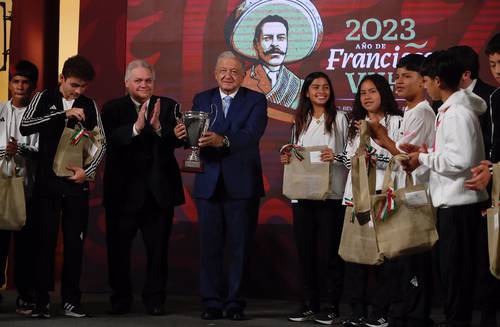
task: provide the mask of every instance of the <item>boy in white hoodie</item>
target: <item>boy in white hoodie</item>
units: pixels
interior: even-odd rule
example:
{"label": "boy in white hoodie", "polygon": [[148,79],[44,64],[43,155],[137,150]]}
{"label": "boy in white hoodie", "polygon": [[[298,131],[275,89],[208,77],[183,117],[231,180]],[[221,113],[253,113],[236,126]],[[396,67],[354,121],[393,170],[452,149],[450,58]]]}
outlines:
{"label": "boy in white hoodie", "polygon": [[470,326],[473,307],[473,294],[477,229],[481,215],[480,202],[487,200],[487,192],[465,189],[464,184],[471,174],[469,170],[485,158],[483,139],[478,116],[486,111],[486,103],[479,97],[465,90],[458,90],[462,71],[460,61],[450,51],[436,51],[424,60],[422,73],[426,90],[433,100],[440,100],[444,102],[439,108],[436,120],[436,131],[435,142],[428,151],[426,145],[419,149],[415,146],[405,145],[407,151],[411,149],[410,158],[405,164],[405,169],[409,172],[422,165],[430,169],[429,188],[433,204],[437,209],[437,226],[440,239],[438,245],[438,264],[444,291],[444,310],[446,318],[445,326]]}

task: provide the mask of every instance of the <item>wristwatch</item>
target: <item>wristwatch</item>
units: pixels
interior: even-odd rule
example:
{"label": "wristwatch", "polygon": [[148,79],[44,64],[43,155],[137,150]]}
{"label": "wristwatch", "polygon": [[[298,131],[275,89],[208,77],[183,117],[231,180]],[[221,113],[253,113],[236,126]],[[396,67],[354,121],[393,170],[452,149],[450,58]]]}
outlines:
{"label": "wristwatch", "polygon": [[223,147],[228,148],[229,148],[230,144],[229,140],[227,136],[224,136],[222,142]]}

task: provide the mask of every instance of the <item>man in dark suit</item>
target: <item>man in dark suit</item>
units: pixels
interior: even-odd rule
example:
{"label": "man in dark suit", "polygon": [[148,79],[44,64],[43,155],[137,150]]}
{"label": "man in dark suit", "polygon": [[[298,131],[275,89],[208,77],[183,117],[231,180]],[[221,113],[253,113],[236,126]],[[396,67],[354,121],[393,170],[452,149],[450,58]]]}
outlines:
{"label": "man in dark suit", "polygon": [[[267,124],[267,102],[264,95],[241,86],[244,76],[244,65],[232,52],[224,52],[218,56],[215,72],[218,87],[196,94],[193,101],[193,110],[209,112],[212,126],[199,140],[204,171],[196,176],[194,190],[199,217],[201,266],[200,279],[200,289],[202,301],[205,309],[200,318],[209,320],[222,318],[224,310],[227,318],[234,320],[245,319],[244,311],[245,303],[241,295],[241,290],[249,243],[252,236],[260,197],[264,195],[259,143]],[[227,237],[230,256],[227,296],[223,296],[224,282],[223,276],[224,246]],[[180,140],[186,135],[184,125],[180,124],[174,130]]]}
{"label": "man in dark suit", "polygon": [[152,67],[144,60],[135,60],[128,64],[125,79],[125,84],[129,95],[110,101],[104,105],[102,115],[104,128],[108,138],[109,146],[104,177],[104,204],[106,212],[106,236],[108,248],[108,266],[109,280],[112,291],[111,302],[111,313],[116,314],[128,313],[131,307],[132,299],[130,251],[132,243],[137,231],[141,230],[147,253],[147,276],[142,295],[147,313],[153,315],[163,315],[167,277],[168,243],[173,220],[174,206],[184,203],[182,183],[179,169],[174,154],[174,149],[182,145],[173,132],[175,121],[174,111],[176,102],[170,98],[151,95],[154,88],[154,72]]}
{"label": "man in dark suit", "polygon": [[[463,72],[460,87],[469,90],[483,99],[487,105],[487,109],[485,113],[479,116],[484,142],[486,157],[490,159],[493,151],[492,142],[492,121],[490,96],[496,91],[494,87],[482,81],[479,77],[479,58],[477,53],[469,46],[460,45],[452,47],[449,50],[459,58],[463,66]],[[489,326],[496,326],[496,313],[499,302],[500,303],[498,294],[500,290],[500,282],[496,280],[489,270],[488,244],[487,233],[487,219],[480,219],[480,226],[477,237],[478,242],[477,259],[478,263],[477,268],[478,279],[477,290],[479,294],[479,298],[481,314],[480,321],[480,326],[484,327]],[[489,199],[484,206],[486,209],[491,203]]]}

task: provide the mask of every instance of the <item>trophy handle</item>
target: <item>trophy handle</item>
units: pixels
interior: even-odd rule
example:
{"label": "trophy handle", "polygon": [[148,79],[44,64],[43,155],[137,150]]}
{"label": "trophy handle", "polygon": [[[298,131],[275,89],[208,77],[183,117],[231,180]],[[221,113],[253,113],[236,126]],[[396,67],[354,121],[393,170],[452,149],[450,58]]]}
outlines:
{"label": "trophy handle", "polygon": [[218,115],[218,109],[216,104],[212,103],[210,106],[210,112],[209,117],[214,117],[214,118],[210,124],[211,125],[207,126],[207,129],[211,129],[215,123],[217,119]]}
{"label": "trophy handle", "polygon": [[174,110],[173,114],[174,114],[175,121],[179,124],[182,124],[183,122],[183,118],[181,110],[181,104],[177,103],[175,103]]}

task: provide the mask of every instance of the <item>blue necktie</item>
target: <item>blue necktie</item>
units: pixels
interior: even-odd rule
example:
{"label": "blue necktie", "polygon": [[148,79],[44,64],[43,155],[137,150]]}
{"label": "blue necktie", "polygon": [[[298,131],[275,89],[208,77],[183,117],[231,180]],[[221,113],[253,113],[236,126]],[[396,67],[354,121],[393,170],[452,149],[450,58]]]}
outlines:
{"label": "blue necktie", "polygon": [[228,110],[233,99],[233,98],[229,96],[225,96],[223,99],[223,107],[224,117],[227,117]]}

